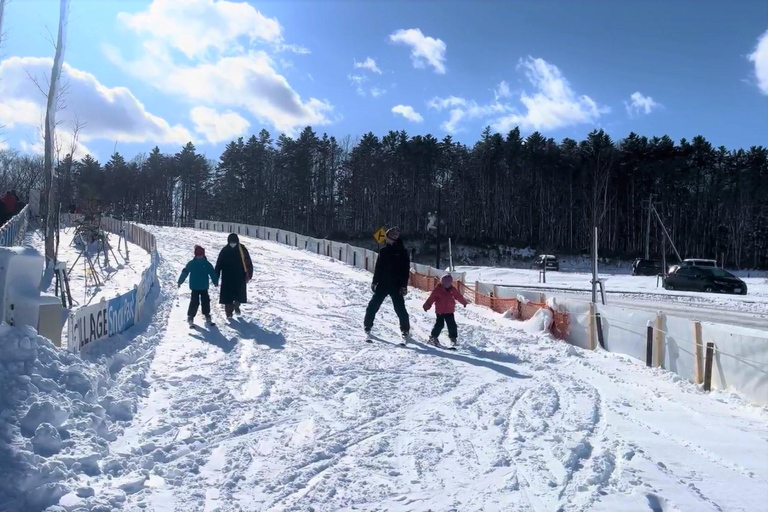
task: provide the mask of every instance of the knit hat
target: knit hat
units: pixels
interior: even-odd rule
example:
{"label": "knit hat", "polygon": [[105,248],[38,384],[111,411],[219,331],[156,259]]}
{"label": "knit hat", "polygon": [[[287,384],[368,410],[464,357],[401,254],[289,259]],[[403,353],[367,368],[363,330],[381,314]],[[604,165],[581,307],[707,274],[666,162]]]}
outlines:
{"label": "knit hat", "polygon": [[446,288],[450,288],[451,287],[453,283],[453,279],[451,275],[450,274],[446,274],[441,278],[441,282],[442,286]]}
{"label": "knit hat", "polygon": [[392,227],[386,231],[386,237],[392,239],[392,240],[396,240],[400,237],[400,232],[399,228],[395,227]]}
{"label": "knit hat", "polygon": [[228,243],[239,243],[239,238],[237,234],[233,233],[231,233],[228,237]]}
{"label": "knit hat", "polygon": [[197,244],[194,248],[194,253],[195,257],[201,257],[205,256],[205,249],[202,247],[198,245]]}

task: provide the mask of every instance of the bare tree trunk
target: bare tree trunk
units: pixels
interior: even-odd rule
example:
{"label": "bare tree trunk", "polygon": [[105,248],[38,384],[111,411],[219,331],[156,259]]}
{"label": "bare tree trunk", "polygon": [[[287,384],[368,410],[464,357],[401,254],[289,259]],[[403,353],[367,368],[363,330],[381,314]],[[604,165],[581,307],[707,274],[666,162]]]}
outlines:
{"label": "bare tree trunk", "polygon": [[45,256],[49,263],[55,261],[54,221],[55,215],[55,204],[53,187],[54,169],[53,155],[54,151],[55,118],[60,77],[63,64],[66,41],[66,29],[69,10],[69,0],[60,0],[60,15],[55,55],[50,80],[47,104],[45,127],[45,149],[44,153],[45,185],[47,196],[47,207],[45,225]]}
{"label": "bare tree trunk", "polygon": [[6,0],[0,0],[0,43],[2,43],[3,38],[3,34],[2,29],[4,17],[4,10],[6,2]]}

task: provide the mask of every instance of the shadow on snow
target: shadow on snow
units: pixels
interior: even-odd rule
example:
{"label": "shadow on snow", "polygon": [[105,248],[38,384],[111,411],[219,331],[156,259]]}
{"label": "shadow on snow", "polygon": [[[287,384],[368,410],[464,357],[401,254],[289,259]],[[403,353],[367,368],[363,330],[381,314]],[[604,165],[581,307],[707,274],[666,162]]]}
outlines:
{"label": "shadow on snow", "polygon": [[[239,338],[243,340],[252,340],[261,345],[277,350],[283,349],[285,345],[285,337],[280,333],[267,330],[257,324],[239,319],[228,322],[228,327],[237,333]],[[199,329],[192,336],[220,348],[226,353],[232,352],[237,343],[237,337],[229,339],[215,326],[205,329]]]}
{"label": "shadow on snow", "polygon": [[[519,360],[515,355],[509,354],[503,354],[475,349],[467,346],[467,350],[473,353],[473,356],[468,356],[457,352],[439,348],[420,342],[409,340],[408,344],[403,347],[422,354],[427,353],[478,367],[486,368],[493,371],[510,378],[527,379],[532,376],[522,374],[511,368],[486,359],[497,359],[505,362],[514,363]],[[372,338],[386,343],[391,343],[384,340],[374,335]]]}

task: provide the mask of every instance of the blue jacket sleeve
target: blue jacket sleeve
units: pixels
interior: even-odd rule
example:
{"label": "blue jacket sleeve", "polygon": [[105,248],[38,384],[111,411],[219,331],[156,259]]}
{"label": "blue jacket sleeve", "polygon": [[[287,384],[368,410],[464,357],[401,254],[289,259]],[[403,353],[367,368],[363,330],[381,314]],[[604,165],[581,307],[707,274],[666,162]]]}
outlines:
{"label": "blue jacket sleeve", "polygon": [[187,278],[190,272],[189,267],[189,263],[182,271],[178,281],[179,286],[183,284]]}
{"label": "blue jacket sleeve", "polygon": [[208,269],[208,273],[214,286],[218,286],[218,283],[219,277],[213,266],[209,261],[207,264]]}

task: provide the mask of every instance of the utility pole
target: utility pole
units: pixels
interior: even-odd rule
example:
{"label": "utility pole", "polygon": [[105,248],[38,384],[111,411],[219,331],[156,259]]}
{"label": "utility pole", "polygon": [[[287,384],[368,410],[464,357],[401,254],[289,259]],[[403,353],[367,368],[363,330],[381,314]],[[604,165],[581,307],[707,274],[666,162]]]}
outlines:
{"label": "utility pole", "polygon": [[658,221],[661,226],[663,231],[666,238],[670,243],[677,257],[679,262],[682,262],[682,259],[666,229],[662,220],[655,207],[651,203],[651,208],[653,208],[653,211]]}
{"label": "utility pole", "polygon": [[650,257],[650,241],[651,219],[651,207],[653,200],[653,194],[651,194],[649,199],[648,206],[647,224],[646,229],[645,252],[645,258],[647,261]]}
{"label": "utility pole", "polygon": [[597,299],[598,273],[598,227],[594,225],[593,230],[593,242],[592,255],[593,259],[592,264],[592,304],[596,303]]}
{"label": "utility pole", "polygon": [[442,184],[439,185],[438,192],[438,205],[436,219],[436,268],[439,269],[441,268],[440,239],[440,232],[441,210],[441,200]]}

